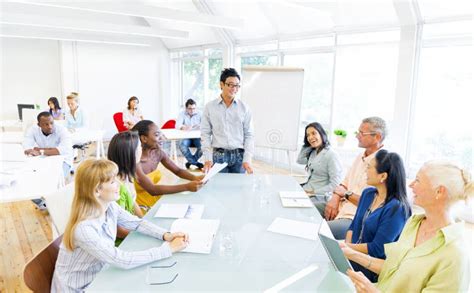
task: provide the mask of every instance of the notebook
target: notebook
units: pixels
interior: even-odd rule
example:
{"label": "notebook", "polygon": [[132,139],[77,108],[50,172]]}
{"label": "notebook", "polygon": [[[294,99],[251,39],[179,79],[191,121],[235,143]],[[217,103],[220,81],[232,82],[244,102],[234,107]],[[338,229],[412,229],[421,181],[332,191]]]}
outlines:
{"label": "notebook", "polygon": [[313,204],[306,193],[307,192],[301,191],[280,191],[279,193],[282,204],[285,207],[298,207],[309,208],[313,207]]}
{"label": "notebook", "polygon": [[214,239],[216,235],[219,226],[220,220],[208,219],[176,219],[173,223],[170,229],[171,232],[183,232],[189,234],[189,243],[187,247],[181,251],[185,252],[198,253],[209,254],[211,251]]}

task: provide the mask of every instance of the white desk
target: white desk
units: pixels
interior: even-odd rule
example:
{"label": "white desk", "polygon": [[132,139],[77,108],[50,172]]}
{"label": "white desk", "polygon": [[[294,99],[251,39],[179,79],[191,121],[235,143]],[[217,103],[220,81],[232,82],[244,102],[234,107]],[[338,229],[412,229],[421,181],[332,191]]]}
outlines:
{"label": "white desk", "polygon": [[[105,157],[105,152],[103,142],[104,130],[79,129],[74,132],[71,135],[73,145],[76,144],[80,144],[85,143],[91,141],[96,143],[96,158]],[[24,133],[19,131],[9,131],[7,132],[0,132],[0,143],[22,144],[24,140]]]}
{"label": "white desk", "polygon": [[201,134],[200,130],[193,130],[185,131],[187,130],[169,129],[161,129],[161,132],[164,134],[165,138],[171,142],[171,157],[176,163],[177,159],[177,148],[176,143],[178,140],[187,139],[191,139],[200,138]]}
{"label": "white desk", "polygon": [[[155,291],[173,292],[226,292],[230,291],[251,292],[262,292],[267,289],[274,288],[273,292],[281,291],[304,292],[355,292],[348,278],[335,270],[319,240],[309,240],[270,232],[266,229],[276,217],[280,217],[307,222],[320,223],[322,220],[315,208],[283,208],[278,193],[282,190],[301,190],[300,186],[291,176],[281,176],[230,174],[218,174],[196,193],[183,193],[163,196],[144,218],[165,228],[169,228],[173,220],[152,218],[161,203],[205,204],[203,219],[220,219],[220,225],[210,254],[176,253],[169,259],[157,261],[154,265],[166,265],[177,261],[176,265],[170,269],[180,274],[172,283],[152,286],[146,283],[148,264],[129,270],[125,270],[110,266],[102,269],[86,292],[120,291],[147,292]],[[161,245],[161,241],[139,233],[133,232],[121,243],[120,248],[126,251],[140,250]],[[316,270],[303,273],[308,267],[317,266]],[[280,287],[276,286],[285,283]]]}
{"label": "white desk", "polygon": [[0,202],[10,202],[38,198],[49,194],[64,186],[63,164],[64,156],[32,157],[25,157],[25,161],[5,161],[5,158],[0,158],[0,176],[12,176],[16,179],[10,186],[0,186]]}
{"label": "white desk", "polygon": [[81,144],[89,142],[95,142],[96,144],[96,158],[106,157],[103,141],[104,131],[102,130],[94,130],[82,128],[77,130],[71,134],[72,138],[72,141],[73,145],[77,144]]}

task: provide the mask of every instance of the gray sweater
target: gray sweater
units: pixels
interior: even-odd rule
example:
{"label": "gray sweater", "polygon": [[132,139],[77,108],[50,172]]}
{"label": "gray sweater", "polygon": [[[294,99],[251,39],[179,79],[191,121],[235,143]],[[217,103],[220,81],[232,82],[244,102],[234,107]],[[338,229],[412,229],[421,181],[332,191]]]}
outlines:
{"label": "gray sweater", "polygon": [[[332,149],[326,148],[317,153],[315,149],[311,147],[305,147],[303,146],[298,156],[297,163],[306,165],[309,173],[309,177],[307,182],[303,184],[303,188],[307,191],[316,193],[318,195],[323,195],[329,192],[333,192],[336,186],[337,186],[343,181],[343,168],[338,156]],[[308,159],[308,154],[312,151],[312,152]]]}

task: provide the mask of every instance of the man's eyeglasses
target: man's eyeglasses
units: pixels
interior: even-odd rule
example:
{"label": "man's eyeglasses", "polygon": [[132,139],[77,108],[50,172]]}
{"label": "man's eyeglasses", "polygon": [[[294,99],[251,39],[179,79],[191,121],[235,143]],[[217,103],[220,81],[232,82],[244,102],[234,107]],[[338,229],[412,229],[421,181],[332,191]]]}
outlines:
{"label": "man's eyeglasses", "polygon": [[242,86],[239,84],[225,83],[225,85],[231,88],[235,88],[238,89]]}
{"label": "man's eyeglasses", "polygon": [[354,134],[357,136],[360,136],[358,135],[362,136],[371,135],[376,135],[374,134],[378,133],[373,131],[369,132],[356,131]]}

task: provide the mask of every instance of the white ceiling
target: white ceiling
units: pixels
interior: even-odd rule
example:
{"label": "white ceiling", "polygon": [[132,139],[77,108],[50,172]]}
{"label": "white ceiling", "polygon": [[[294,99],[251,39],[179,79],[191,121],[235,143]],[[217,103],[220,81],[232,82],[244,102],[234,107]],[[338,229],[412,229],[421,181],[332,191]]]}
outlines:
{"label": "white ceiling", "polygon": [[[410,0],[330,0],[322,1],[282,0],[253,1],[249,0],[234,1],[214,0],[100,1],[32,1],[1,2],[1,36],[18,36],[38,38],[101,41],[121,43],[148,44],[161,40],[169,49],[222,43],[222,33],[233,42],[245,42],[250,40],[269,39],[322,33],[331,31],[383,26],[398,26],[406,24],[408,17],[400,16],[400,9],[396,9],[397,3],[404,3],[406,7],[413,7]],[[472,0],[416,0],[425,19],[457,17],[472,18]]]}

